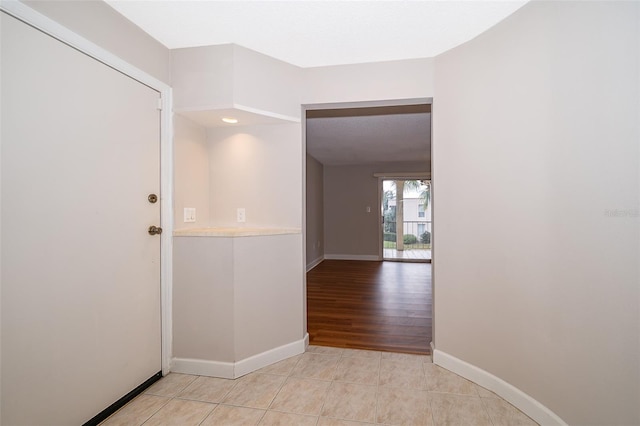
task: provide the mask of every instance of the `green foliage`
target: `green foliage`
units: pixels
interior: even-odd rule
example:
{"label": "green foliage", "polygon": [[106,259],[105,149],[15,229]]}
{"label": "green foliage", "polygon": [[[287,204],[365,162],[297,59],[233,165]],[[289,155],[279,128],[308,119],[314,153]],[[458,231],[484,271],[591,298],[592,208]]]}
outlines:
{"label": "green foliage", "polygon": [[430,244],[431,242],[431,236],[430,232],[426,231],[420,235],[420,242],[423,244]]}
{"label": "green foliage", "polygon": [[418,241],[417,237],[415,235],[411,234],[407,234],[403,236],[403,240],[404,244],[416,244]]}
{"label": "green foliage", "polygon": [[383,235],[384,242],[385,241],[396,242],[396,233],[392,233],[386,232]]}

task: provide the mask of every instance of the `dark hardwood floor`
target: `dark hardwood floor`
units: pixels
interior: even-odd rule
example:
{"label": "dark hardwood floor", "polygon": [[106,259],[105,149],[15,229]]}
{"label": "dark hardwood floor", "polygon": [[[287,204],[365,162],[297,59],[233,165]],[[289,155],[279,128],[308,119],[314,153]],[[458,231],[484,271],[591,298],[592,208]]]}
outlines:
{"label": "dark hardwood floor", "polygon": [[431,265],[426,263],[379,262],[369,261],[326,260],[307,273],[307,296],[308,328],[311,344],[316,345],[423,354],[429,354],[432,337],[432,302]]}

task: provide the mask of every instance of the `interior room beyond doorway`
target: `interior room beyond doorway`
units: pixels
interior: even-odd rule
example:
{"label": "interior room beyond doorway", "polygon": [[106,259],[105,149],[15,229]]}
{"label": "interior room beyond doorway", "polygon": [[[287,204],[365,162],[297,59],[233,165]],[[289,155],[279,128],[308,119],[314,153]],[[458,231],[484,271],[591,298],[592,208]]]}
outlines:
{"label": "interior room beyond doorway", "polygon": [[[380,262],[383,258],[382,198],[380,176],[417,176],[427,183],[431,168],[431,99],[399,101],[399,105],[368,103],[307,107],[305,118],[306,156],[306,224],[305,228],[307,280],[307,325],[311,344],[410,353],[429,353],[433,323],[431,265],[427,263]],[[431,233],[425,228],[421,233]],[[416,217],[420,214],[416,205]]]}
{"label": "interior room beyond doorway", "polygon": [[431,265],[426,263],[379,262],[360,261],[326,260],[307,274],[308,328],[310,344],[314,345],[422,354],[429,354],[433,320],[431,274]]}

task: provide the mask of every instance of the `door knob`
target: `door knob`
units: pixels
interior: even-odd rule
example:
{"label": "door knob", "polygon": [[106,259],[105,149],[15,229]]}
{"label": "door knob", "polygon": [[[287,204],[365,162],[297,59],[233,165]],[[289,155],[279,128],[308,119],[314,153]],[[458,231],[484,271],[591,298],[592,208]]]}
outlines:
{"label": "door knob", "polygon": [[161,227],[151,226],[148,229],[148,233],[151,235],[155,235],[160,234],[162,233],[162,229]]}

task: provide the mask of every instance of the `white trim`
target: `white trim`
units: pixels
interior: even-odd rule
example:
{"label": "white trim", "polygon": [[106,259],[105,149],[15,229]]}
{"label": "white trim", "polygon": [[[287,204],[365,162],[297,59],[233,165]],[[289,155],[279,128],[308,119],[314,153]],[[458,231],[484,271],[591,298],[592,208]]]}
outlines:
{"label": "white trim", "polygon": [[238,104],[233,104],[233,108],[244,111],[265,116],[289,122],[296,123],[300,123],[301,119],[298,117],[290,116],[269,111],[259,109]]}
{"label": "white trim", "polygon": [[[384,259],[384,239],[383,214],[377,214],[378,244],[378,255],[380,259]],[[377,183],[377,201],[376,212],[378,209],[382,210],[383,194],[383,179],[378,176]]]}
{"label": "white trim", "polygon": [[321,263],[325,258],[323,255],[320,256],[311,262],[306,265],[306,272],[308,272],[310,271]]}
{"label": "white trim", "polygon": [[379,261],[382,259],[377,255],[362,255],[340,254],[325,254],[323,259],[332,260],[351,260],[374,261]]}
{"label": "white trim", "polygon": [[381,173],[374,173],[373,176],[378,178],[382,178],[386,180],[394,179],[397,180],[411,180],[420,178],[425,179],[430,179],[431,177],[429,172],[385,172]]}
{"label": "white trim", "polygon": [[302,339],[261,353],[235,363],[234,372],[235,378],[237,378],[259,369],[283,360],[299,354],[304,353],[306,348],[305,343],[308,339],[308,333],[305,333],[305,337]]}
{"label": "white trim", "polygon": [[[310,104],[303,104],[304,110],[346,109],[351,108],[384,107],[391,106],[398,106],[417,105],[432,104],[433,97],[428,97],[424,98],[417,98],[395,99],[389,100],[367,101],[341,102]],[[307,115],[303,115],[302,119],[304,120]]]}
{"label": "white trim", "polygon": [[192,112],[204,112],[209,111],[233,109],[250,113],[291,123],[300,123],[301,119],[297,117],[276,113],[269,111],[234,103],[229,104],[223,104],[202,106],[185,108],[185,107],[175,109],[174,112],[178,114],[182,114]]}
{"label": "white trim", "polygon": [[171,365],[172,365],[172,372],[177,373],[215,377],[229,379],[234,379],[234,363],[184,358],[173,358]]}
{"label": "white trim", "polygon": [[453,372],[495,393],[513,405],[541,425],[568,425],[561,418],[548,408],[529,395],[498,377],[484,370],[439,350],[433,350],[433,363]]}
{"label": "white trim", "polygon": [[161,281],[162,369],[163,375],[168,373],[171,368],[172,329],[171,325],[172,317],[172,262],[173,206],[173,157],[172,94],[170,86],[123,60],[105,49],[82,37],[51,19],[16,0],[0,0],[0,10],[22,21],[110,67],[159,92],[162,99],[161,124],[161,200],[161,225],[164,231],[161,237]]}
{"label": "white trim", "polygon": [[300,340],[266,351],[237,362],[225,362],[183,358],[174,358],[172,361],[172,371],[178,373],[216,377],[230,379],[235,379],[262,368],[299,354],[304,353],[308,346],[309,336],[306,332],[304,338]]}
{"label": "white trim", "polygon": [[172,335],[173,325],[172,321],[173,253],[174,212],[173,207],[173,183],[174,163],[173,142],[174,136],[172,107],[173,101],[171,88],[162,91],[161,133],[161,226],[164,231],[161,235],[161,310],[162,348],[162,372],[163,376],[171,372],[172,344]]}

